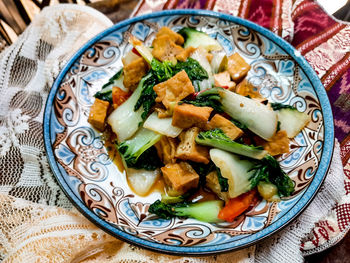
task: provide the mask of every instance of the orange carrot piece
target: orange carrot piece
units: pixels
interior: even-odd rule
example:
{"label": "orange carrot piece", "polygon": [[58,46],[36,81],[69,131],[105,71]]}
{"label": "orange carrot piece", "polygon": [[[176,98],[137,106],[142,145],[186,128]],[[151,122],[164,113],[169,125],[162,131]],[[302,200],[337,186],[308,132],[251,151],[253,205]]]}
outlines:
{"label": "orange carrot piece", "polygon": [[234,219],[248,209],[249,207],[253,202],[255,198],[256,194],[256,189],[254,189],[246,193],[242,194],[237,197],[229,199],[226,203],[225,205],[220,211],[218,215],[218,218],[224,220],[228,222],[233,222]]}
{"label": "orange carrot piece", "polygon": [[129,92],[123,91],[123,90],[116,86],[112,88],[112,96],[113,104],[114,108],[116,108],[126,101],[130,96],[132,94]]}

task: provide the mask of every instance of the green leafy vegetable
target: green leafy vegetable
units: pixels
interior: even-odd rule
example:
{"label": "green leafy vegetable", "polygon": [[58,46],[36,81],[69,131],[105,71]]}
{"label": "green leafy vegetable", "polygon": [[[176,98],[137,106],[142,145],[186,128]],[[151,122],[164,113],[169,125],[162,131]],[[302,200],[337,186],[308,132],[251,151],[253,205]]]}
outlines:
{"label": "green leafy vegetable", "polygon": [[274,184],[277,187],[279,196],[283,197],[284,196],[286,197],[291,195],[294,191],[294,183],[290,178],[281,168],[278,162],[274,157],[268,155],[262,159],[258,161],[254,161],[256,162],[255,168],[254,166],[250,171],[254,171],[251,181],[252,187],[257,186],[261,181]]}
{"label": "green leafy vegetable", "polygon": [[175,196],[163,195],[162,193],[161,202],[162,202],[166,204],[172,204],[184,202],[185,199],[184,196],[180,195],[182,196]]}
{"label": "green leafy vegetable", "polygon": [[206,178],[207,174],[214,170],[215,168],[215,167],[214,163],[210,161],[208,164],[199,163],[195,162],[189,161],[189,163],[196,172],[199,175],[200,179],[199,185],[205,186],[206,182]]}
{"label": "green leafy vegetable", "polygon": [[197,30],[193,28],[184,27],[177,33],[181,34],[184,38],[185,40],[184,47],[192,46],[196,48],[200,46],[202,47],[208,51],[217,51],[222,50],[222,47],[217,40],[214,39],[207,34],[203,32]]}
{"label": "green leafy vegetable", "polygon": [[194,218],[201,221],[214,223],[215,222],[220,222],[221,220],[217,217],[220,210],[223,206],[223,201],[217,200],[208,201],[195,203],[187,203],[185,202],[173,204],[168,204],[164,203],[158,200],[149,206],[148,212],[158,215],[160,218],[169,219],[178,216]]}
{"label": "green leafy vegetable", "polygon": [[220,129],[217,128],[215,129],[203,132],[200,132],[197,136],[195,140],[198,144],[209,146],[224,150],[230,152],[242,155],[248,157],[256,159],[261,159],[267,155],[267,151],[266,151],[260,146],[251,146],[239,143],[232,140]]}
{"label": "green leafy vegetable", "polygon": [[142,120],[146,119],[152,107],[155,103],[155,99],[157,96],[153,88],[158,82],[156,76],[151,72],[144,77],[145,79],[143,83],[141,94],[134,107],[134,111],[137,111],[142,105],[143,107],[143,113],[141,114]]}
{"label": "green leafy vegetable", "polygon": [[208,74],[204,68],[199,64],[199,62],[189,57],[185,62],[179,62],[175,65],[168,61],[161,62],[154,58],[153,59],[151,63],[151,69],[152,73],[156,76],[159,82],[164,82],[184,69],[188,76],[191,81],[199,80],[208,79]]}
{"label": "green leafy vegetable", "polygon": [[218,90],[218,88],[213,88],[198,93],[198,95],[193,99],[185,99],[181,101],[181,103],[185,103],[195,105],[193,106],[203,107],[207,106],[208,107],[212,107],[215,111],[220,113],[223,112],[222,107],[222,105],[220,101],[220,96]]}
{"label": "green leafy vegetable", "polygon": [[228,180],[227,178],[223,177],[219,168],[216,168],[218,180],[221,190],[221,192],[227,192],[229,187]]}
{"label": "green leafy vegetable", "polygon": [[126,164],[130,168],[142,169],[150,170],[154,170],[155,168],[160,166],[160,162],[154,156],[158,156],[155,149],[148,149],[152,146],[161,138],[161,135],[154,132],[145,128],[141,128],[132,138],[123,142],[118,146],[118,150]]}
{"label": "green leafy vegetable", "polygon": [[280,131],[280,127],[281,123],[282,122],[278,121],[277,124],[276,132]]}
{"label": "green leafy vegetable", "polygon": [[234,119],[231,119],[231,122],[236,125],[236,126],[242,130],[246,130],[249,128],[247,126],[240,122]]}
{"label": "green leafy vegetable", "polygon": [[149,171],[153,171],[158,168],[163,166],[162,162],[161,161],[158,156],[156,149],[154,146],[152,146],[141,154],[135,163],[133,159],[127,163],[127,164],[129,168],[140,169],[144,169]]}
{"label": "green leafy vegetable", "polygon": [[178,62],[174,67],[174,75],[179,72],[183,70],[186,72],[189,78],[192,82],[198,80],[208,79],[208,74],[206,70],[199,64],[199,62],[194,59],[190,58],[186,58],[188,59],[184,62]]}
{"label": "green leafy vegetable", "polygon": [[292,109],[297,110],[296,108],[290,105],[286,105],[279,103],[271,103],[271,106],[274,111],[276,111],[282,109]]}
{"label": "green leafy vegetable", "polygon": [[263,104],[256,100],[250,99],[238,94],[225,89],[220,89],[219,92],[221,99],[222,107],[225,113],[229,115],[233,118],[246,125],[250,131],[254,132],[257,135],[266,140],[270,140],[276,131],[277,123],[277,114],[268,106]]}
{"label": "green leafy vegetable", "polygon": [[171,62],[169,61],[167,61],[161,62],[154,58],[153,59],[151,62],[151,71],[153,75],[157,78],[158,82],[159,83],[165,81],[169,79],[174,75],[173,66]]}
{"label": "green leafy vegetable", "polygon": [[122,77],[123,69],[122,69],[119,71],[109,79],[109,81],[102,86],[101,90],[97,92],[94,96],[96,98],[112,103],[112,90],[113,86],[117,86],[117,81]]}

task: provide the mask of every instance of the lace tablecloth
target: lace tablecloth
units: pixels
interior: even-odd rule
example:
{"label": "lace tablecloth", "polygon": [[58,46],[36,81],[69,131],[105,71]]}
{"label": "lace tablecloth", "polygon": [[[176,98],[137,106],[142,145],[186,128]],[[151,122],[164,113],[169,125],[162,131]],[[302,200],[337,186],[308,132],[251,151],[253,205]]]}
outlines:
{"label": "lace tablecloth", "polygon": [[303,256],[320,251],[334,244],[345,235],[349,227],[350,219],[350,135],[350,109],[349,105],[350,69],[350,25],[338,22],[324,12],[313,0],[203,0],[199,1],[179,0],[142,0],[132,14],[137,15],[158,10],[180,8],[201,8],[228,13],[248,19],[269,29],[289,41],[304,55],[321,79],[328,92],[334,113],[337,142],[330,171],[320,192],[303,214],[283,231],[257,246],[226,254],[200,258],[172,257],[155,253],[134,247],[112,237],[97,228],[75,210],[55,181],[46,159],[42,136],[43,109],[48,92],[60,69],[71,55],[87,40],[113,23],[103,15],[91,8],[72,5],[62,5],[46,8],[32,23],[16,42],[0,54],[0,163],[0,259],[6,262],[232,262],[233,257],[238,262],[302,262]]}

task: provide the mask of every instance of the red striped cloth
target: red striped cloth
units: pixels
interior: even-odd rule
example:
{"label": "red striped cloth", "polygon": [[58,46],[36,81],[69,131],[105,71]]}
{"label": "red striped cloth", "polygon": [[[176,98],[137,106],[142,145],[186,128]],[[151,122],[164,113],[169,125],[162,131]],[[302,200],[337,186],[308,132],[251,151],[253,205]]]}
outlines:
{"label": "red striped cloth", "polygon": [[212,10],[229,14],[250,20],[272,31],[292,44],[308,61],[318,75],[327,91],[334,115],[335,133],[336,137],[341,144],[341,156],[344,167],[345,176],[345,187],[346,195],[343,201],[334,208],[334,218],[319,222],[313,230],[313,235],[300,246],[305,250],[318,250],[322,247],[327,248],[345,235],[350,225],[350,24],[338,21],[325,12],[315,1],[309,0],[167,0],[142,0],[135,10],[133,16],[162,10],[191,8]]}

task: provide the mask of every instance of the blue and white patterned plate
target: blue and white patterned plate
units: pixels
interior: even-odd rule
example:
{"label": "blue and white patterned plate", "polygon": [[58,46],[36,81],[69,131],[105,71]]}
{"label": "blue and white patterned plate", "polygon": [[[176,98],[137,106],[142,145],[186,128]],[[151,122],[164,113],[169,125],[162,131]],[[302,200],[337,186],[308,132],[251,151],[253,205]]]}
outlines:
{"label": "blue and white patterned plate", "polygon": [[[116,237],[140,246],[162,252],[177,254],[208,254],[229,251],[253,244],[280,230],[302,212],[315,195],[326,175],[333,152],[334,134],[332,113],[326,92],[317,76],[299,52],[286,42],[269,31],[257,25],[242,19],[210,11],[188,10],[175,10],[150,14],[130,19],[115,25],[98,35],[83,46],[70,60],[58,76],[52,88],[47,101],[44,119],[44,135],[46,150],[51,168],[65,192],[83,214],[100,227]],[[280,160],[283,168],[295,182],[296,188],[294,195],[277,203],[261,202],[231,223],[209,224],[190,219],[177,218],[169,220],[159,219],[147,213],[149,205],[159,198],[160,194],[155,192],[146,197],[139,196],[132,192],[127,183],[125,172],[120,172],[104,144],[104,138],[102,134],[93,129],[87,121],[90,107],[94,100],[93,96],[110,77],[122,66],[121,57],[131,49],[128,39],[131,34],[150,45],[155,34],[163,25],[177,30],[184,26],[193,27],[206,32],[221,43],[228,55],[237,52],[249,62],[252,68],[247,78],[260,87],[260,93],[272,101],[296,106],[299,110],[311,116],[311,121],[304,130],[291,141],[291,152],[282,156]]]}

